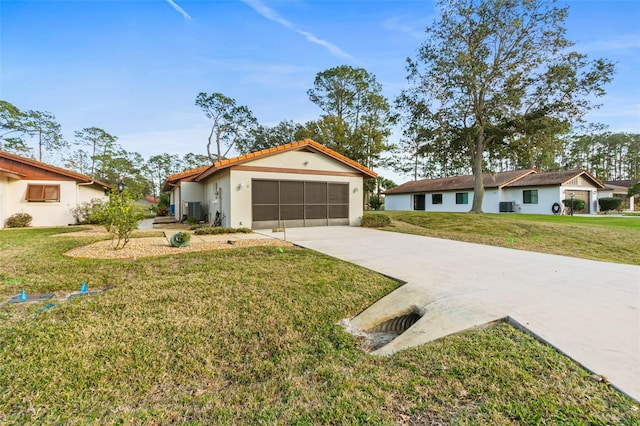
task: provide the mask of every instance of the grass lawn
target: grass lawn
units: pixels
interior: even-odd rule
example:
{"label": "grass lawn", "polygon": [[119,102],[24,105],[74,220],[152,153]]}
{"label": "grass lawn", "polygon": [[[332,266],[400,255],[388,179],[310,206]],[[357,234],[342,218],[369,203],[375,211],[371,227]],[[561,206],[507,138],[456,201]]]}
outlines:
{"label": "grass lawn", "polygon": [[264,247],[180,254],[134,261],[114,261],[65,258],[61,254],[74,247],[95,241],[95,237],[50,237],[69,228],[0,231],[0,294],[3,300],[24,288],[29,292],[75,292],[85,280],[91,289],[110,286],[103,294],[72,299],[40,312],[45,303],[0,305],[0,424],[334,424],[640,424],[639,406],[558,353],[506,324],[455,335],[387,357],[374,357],[359,350],[358,341],[335,324],[342,318],[353,316],[398,286],[395,282],[370,271],[304,249]]}
{"label": "grass lawn", "polygon": [[627,264],[640,265],[640,217],[565,216],[517,214],[490,214],[446,213],[402,211],[381,212],[388,215],[392,218],[392,226],[383,228],[387,230],[518,249]]}

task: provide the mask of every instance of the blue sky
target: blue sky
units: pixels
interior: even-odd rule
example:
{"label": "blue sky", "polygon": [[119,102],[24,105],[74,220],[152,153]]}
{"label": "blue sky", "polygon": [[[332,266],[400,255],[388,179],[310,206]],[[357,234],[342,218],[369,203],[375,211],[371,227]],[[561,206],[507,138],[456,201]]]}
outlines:
{"label": "blue sky", "polygon": [[[415,56],[426,26],[436,17],[434,2],[414,0],[277,0],[207,0],[18,1],[4,0],[0,2],[0,97],[21,108],[53,112],[70,142],[74,131],[95,125],[118,137],[120,143],[126,150],[139,152],[146,157],[165,152],[173,154],[204,153],[209,121],[194,104],[198,92],[220,92],[249,107],[262,124],[272,125],[284,119],[302,122],[317,118],[322,112],[307,99],[316,73],[341,64],[362,67],[375,74],[389,100],[394,100],[406,83],[405,58]],[[568,35],[577,50],[592,58],[605,57],[617,63],[615,79],[608,87],[602,108],[589,115],[591,121],[607,124],[610,130],[640,133],[640,0],[583,1],[575,0],[558,4],[569,4]]]}

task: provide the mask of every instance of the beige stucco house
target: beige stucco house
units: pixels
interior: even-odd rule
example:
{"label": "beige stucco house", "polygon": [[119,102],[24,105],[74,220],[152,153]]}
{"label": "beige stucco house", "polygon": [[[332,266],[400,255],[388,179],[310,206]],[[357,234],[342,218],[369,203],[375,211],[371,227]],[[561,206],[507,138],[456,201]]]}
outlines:
{"label": "beige stucco house", "polygon": [[108,184],[91,179],[87,176],[28,158],[5,152],[0,150],[0,226],[4,226],[5,220],[13,214],[23,212],[32,215],[32,226],[64,226],[76,222],[70,209],[95,198],[106,199],[106,192],[109,188]]}
{"label": "beige stucco house", "polygon": [[191,216],[214,223],[217,213],[221,226],[261,229],[279,226],[292,227],[337,225],[359,225],[363,210],[363,179],[376,178],[376,173],[354,161],[314,141],[308,139],[217,162],[212,165],[169,176],[165,183],[165,189],[170,191],[171,214],[179,221]]}

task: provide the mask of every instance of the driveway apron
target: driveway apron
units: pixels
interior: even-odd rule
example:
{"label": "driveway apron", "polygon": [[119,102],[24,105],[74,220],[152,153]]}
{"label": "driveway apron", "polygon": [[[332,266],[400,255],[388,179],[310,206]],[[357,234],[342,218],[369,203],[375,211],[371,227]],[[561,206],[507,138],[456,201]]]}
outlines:
{"label": "driveway apron", "polygon": [[[384,321],[417,309],[424,314],[415,325],[376,353],[384,355],[506,317],[596,374],[602,375],[620,390],[635,399],[640,401],[640,266],[624,265],[418,236],[354,227],[287,228],[286,239],[296,244],[364,267],[407,283],[351,320],[353,325],[365,330]],[[283,233],[264,232],[266,235],[283,238]]]}

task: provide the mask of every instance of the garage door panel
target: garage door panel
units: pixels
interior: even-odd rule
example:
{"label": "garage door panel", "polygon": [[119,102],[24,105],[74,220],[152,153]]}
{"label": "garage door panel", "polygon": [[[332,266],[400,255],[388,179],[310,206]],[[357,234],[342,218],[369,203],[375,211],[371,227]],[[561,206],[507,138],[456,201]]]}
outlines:
{"label": "garage door panel", "polygon": [[278,220],[278,205],[253,205],[253,221],[267,221]]}
{"label": "garage door panel", "polygon": [[328,183],[328,200],[329,204],[334,204],[338,203],[343,204],[348,204],[349,200],[348,191],[348,184],[342,184]]}
{"label": "garage door panel", "polygon": [[307,219],[327,219],[327,204],[323,205],[306,205],[306,213],[305,215]]}
{"label": "garage door panel", "polygon": [[348,218],[348,205],[329,205],[329,218]]}
{"label": "garage door panel", "polygon": [[253,204],[273,204],[277,205],[279,197],[279,186],[277,181],[272,181],[254,180],[252,183],[252,200]]}
{"label": "garage door panel", "polygon": [[280,205],[280,219],[285,220],[304,219],[304,205]]}
{"label": "garage door panel", "polygon": [[280,181],[280,204],[304,204],[304,182],[284,181]]}
{"label": "garage door panel", "polygon": [[305,202],[308,204],[327,204],[327,182],[305,182]]}

